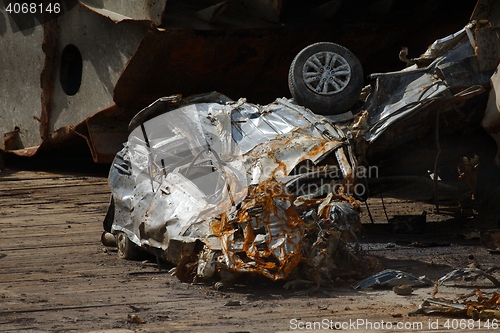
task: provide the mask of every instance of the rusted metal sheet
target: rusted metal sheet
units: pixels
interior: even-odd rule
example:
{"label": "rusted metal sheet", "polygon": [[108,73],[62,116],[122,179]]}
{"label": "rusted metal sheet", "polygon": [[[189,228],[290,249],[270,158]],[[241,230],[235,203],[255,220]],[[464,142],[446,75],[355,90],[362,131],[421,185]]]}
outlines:
{"label": "rusted metal sheet", "polygon": [[[0,61],[1,75],[7,79],[0,83],[1,103],[6,111],[0,118],[2,133],[11,132],[17,125],[20,129],[18,149],[31,148],[18,154],[33,153],[51,134],[61,128],[75,128],[97,113],[115,105],[135,112],[162,96],[181,93],[185,95],[215,90],[222,91],[235,99],[242,95],[265,104],[277,96],[287,95],[286,74],[294,53],[311,42],[340,39],[365,52],[364,60],[386,47],[382,42],[366,48],[353,42],[352,36],[365,37],[371,28],[351,27],[341,36],[338,29],[326,29],[319,25],[310,29],[294,28],[295,20],[288,27],[281,18],[287,13],[287,23],[297,12],[301,18],[305,11],[312,25],[337,13],[345,3],[340,0],[316,2],[308,5],[282,0],[233,1],[153,0],[116,1],[112,0],[80,0],[64,3],[65,14],[51,21],[47,20],[44,28],[32,22],[28,24],[6,13],[3,7],[1,13],[6,19],[0,50],[4,56]],[[200,12],[210,8],[208,22],[197,17]],[[381,28],[381,36],[395,29]],[[106,161],[109,157],[95,157],[99,161]],[[407,32],[397,31],[399,37]]]}
{"label": "rusted metal sheet", "polygon": [[[27,25],[16,17],[9,15],[2,4],[0,8],[0,15],[4,24],[0,28],[1,41],[0,46],[0,69],[1,73],[0,88],[0,104],[3,109],[0,113],[1,135],[13,131],[16,126],[20,129],[19,134],[19,141],[15,148],[20,149],[40,144],[40,124],[39,120],[42,116],[40,110],[40,98],[42,91],[40,84],[40,69],[44,67],[44,54],[42,48],[44,33],[43,27],[38,25]],[[25,36],[27,32],[20,29],[27,26],[29,37]]]}
{"label": "rusted metal sheet", "polygon": [[[124,67],[133,55],[148,27],[128,21],[116,23],[82,6],[75,6],[71,11],[59,18],[59,31],[57,55],[56,60],[57,66],[55,84],[52,101],[52,111],[50,119],[50,130],[69,125],[76,125],[97,112],[113,105],[113,89]],[[78,90],[74,93],[65,91],[60,81],[78,79],[79,69],[81,73],[81,79]],[[82,60],[72,66],[72,60],[79,54]],[[63,72],[63,68],[65,63],[69,63],[69,69]],[[93,36],[99,36],[98,40]],[[65,50],[69,51],[65,54]]]}
{"label": "rusted metal sheet", "polygon": [[[49,142],[63,142],[65,132],[68,140],[74,136],[73,129],[88,118],[114,104],[112,95],[114,86],[125,65],[133,55],[140,41],[147,30],[146,26],[128,21],[116,23],[80,4],[69,6],[67,12],[56,19],[47,19],[44,24],[24,27],[2,8],[2,15],[8,18],[7,25],[2,43],[2,77],[6,78],[0,85],[2,107],[6,110],[0,117],[4,133],[11,131],[17,126],[19,130],[18,145],[3,148],[14,148],[16,154],[24,156],[35,153],[42,144],[46,148],[50,147]],[[20,91],[18,85],[19,81],[23,83]],[[104,157],[96,160],[106,161]]]}
{"label": "rusted metal sheet", "polygon": [[104,110],[102,110],[88,118],[81,124],[75,128],[76,133],[85,139],[89,147],[93,159],[95,163],[111,163],[115,155],[123,146],[123,142],[125,142],[129,133],[127,119],[130,119],[131,115],[114,105]]}
{"label": "rusted metal sheet", "polygon": [[[45,55],[44,66],[41,72],[40,77],[42,93],[41,94],[41,114],[39,119],[40,121],[40,134],[42,141],[46,138],[50,132],[50,116],[52,108],[52,98],[54,86],[55,72],[55,68],[56,64],[55,60],[57,48],[57,39],[59,26],[57,20],[50,20],[44,24],[43,28],[44,30],[44,37],[42,45],[42,49]],[[6,145],[4,149],[9,149]]]}

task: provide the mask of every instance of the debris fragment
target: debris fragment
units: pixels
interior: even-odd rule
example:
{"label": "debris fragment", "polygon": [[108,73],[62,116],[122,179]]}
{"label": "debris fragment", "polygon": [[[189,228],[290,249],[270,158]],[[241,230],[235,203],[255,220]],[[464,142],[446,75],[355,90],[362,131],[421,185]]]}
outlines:
{"label": "debris fragment", "polygon": [[417,277],[411,274],[397,270],[388,269],[373,275],[361,281],[356,285],[355,284],[354,289],[364,289],[376,286],[391,287],[403,285],[407,285],[411,287],[431,286],[433,285],[432,281],[428,280],[425,276]]}
{"label": "debris fragment", "polygon": [[491,274],[493,272],[500,269],[500,267],[494,267],[486,271],[476,268],[469,268],[457,269],[452,271],[439,279],[437,283],[442,284],[450,280],[461,278],[475,274],[476,278],[479,276],[482,276],[489,280],[493,283],[495,287],[500,287],[500,281]]}
{"label": "debris fragment", "polygon": [[394,232],[398,233],[413,234],[419,234],[425,232],[426,218],[426,213],[425,211],[420,215],[396,215],[388,221],[393,227]]}
{"label": "debris fragment", "polygon": [[226,306],[241,306],[242,304],[242,302],[238,300],[231,300],[227,302],[223,305]]}
{"label": "debris fragment", "polygon": [[146,320],[142,319],[136,314],[132,315],[128,315],[128,322],[132,323],[141,324],[145,324],[146,322]]}
{"label": "debris fragment", "polygon": [[392,289],[395,294],[400,295],[409,295],[413,293],[413,289],[411,285],[407,284],[401,284],[403,285],[394,286]]}
{"label": "debris fragment", "polygon": [[[476,290],[472,295],[468,295],[463,301],[440,298],[428,298],[421,304],[417,310],[409,313],[409,315],[422,314],[426,315],[439,314],[449,316],[469,317],[475,320],[482,319],[500,319],[500,294],[494,294],[489,298],[484,296],[480,290]],[[476,296],[475,299],[468,299],[473,296]]]}

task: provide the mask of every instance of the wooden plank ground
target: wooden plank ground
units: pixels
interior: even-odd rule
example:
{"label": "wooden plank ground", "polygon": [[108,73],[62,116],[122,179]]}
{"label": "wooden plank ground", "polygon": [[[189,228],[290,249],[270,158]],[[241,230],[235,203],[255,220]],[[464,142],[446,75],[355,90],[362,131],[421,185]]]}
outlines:
{"label": "wooden plank ground", "polygon": [[[313,295],[305,295],[283,290],[282,285],[265,282],[249,286],[236,286],[225,292],[214,291],[210,282],[194,285],[181,282],[164,272],[159,272],[153,263],[130,262],[118,259],[115,252],[104,249],[100,242],[102,223],[108,205],[109,191],[106,178],[97,176],[30,171],[4,170],[0,175],[0,332],[89,332],[94,331],[123,332],[271,332],[293,330],[290,320],[295,319],[302,321],[343,320],[366,318],[395,322],[428,322],[428,317],[408,317],[407,313],[416,309],[422,298],[427,297],[431,290],[418,289],[412,297],[399,297],[386,290],[363,292],[352,291],[348,283],[340,284],[339,288],[324,290]],[[230,300],[242,302],[235,306],[225,306]],[[146,322],[134,323],[133,315]]]}

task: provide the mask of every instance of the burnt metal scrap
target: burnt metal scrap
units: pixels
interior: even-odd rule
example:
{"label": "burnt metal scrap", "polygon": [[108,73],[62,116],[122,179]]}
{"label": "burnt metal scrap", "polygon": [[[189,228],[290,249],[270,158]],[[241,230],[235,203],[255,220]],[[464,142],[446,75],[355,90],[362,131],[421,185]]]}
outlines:
{"label": "burnt metal scrap", "polygon": [[477,279],[480,275],[481,276],[491,281],[496,288],[500,287],[500,281],[490,273],[492,273],[500,268],[500,267],[494,267],[486,271],[476,268],[468,268],[458,269],[454,270],[442,277],[436,281],[440,284],[444,284],[442,283],[455,279],[468,277]]}
{"label": "burnt metal scrap", "polygon": [[158,100],[141,113],[146,117],[161,113],[146,121],[137,123],[124,147],[117,155],[111,168],[109,179],[112,191],[112,204],[104,226],[107,231],[117,235],[119,251],[125,258],[131,247],[141,247],[177,265],[177,276],[182,279],[206,279],[218,274],[224,280],[232,280],[244,272],[261,275],[270,279],[305,278],[319,285],[339,276],[363,276],[376,266],[376,261],[365,258],[358,248],[356,236],[360,230],[359,205],[354,196],[357,163],[350,142],[341,130],[326,119],[283,98],[264,106],[246,103],[244,99],[234,102],[223,96],[215,94],[183,100],[172,106],[173,99]]}
{"label": "burnt metal scrap", "polygon": [[[433,127],[441,121],[451,130],[460,127],[462,123],[481,115],[485,109],[466,107],[466,102],[483,94],[490,86],[490,79],[500,59],[500,52],[494,52],[484,60],[479,52],[478,40],[483,32],[492,29],[487,23],[473,21],[456,33],[435,41],[422,56],[413,60],[412,65],[398,72],[380,73],[370,74],[371,90],[363,107],[366,112],[360,114],[359,119],[353,125],[353,130],[364,138],[369,146],[366,152],[370,157],[430,134]],[[495,34],[489,34],[489,43],[499,43],[499,37]]]}
{"label": "burnt metal scrap", "polygon": [[[464,165],[461,176],[471,187],[474,193],[471,197],[474,208],[479,214],[485,226],[496,227],[500,221],[497,202],[500,194],[500,175],[498,168],[500,145],[499,139],[498,68],[500,61],[499,6],[496,2],[479,0],[470,23],[455,33],[437,40],[418,58],[408,59],[406,49],[402,49],[401,58],[410,65],[398,72],[370,74],[370,87],[365,89],[363,106],[354,121],[346,123],[354,137],[356,155],[359,162],[381,166],[381,170],[389,175],[408,172],[404,167],[410,167],[413,174],[427,175],[429,170],[434,176],[455,169],[460,160]],[[412,147],[412,151],[423,152],[423,147],[428,150],[421,157],[412,159],[414,165],[404,164],[405,157],[412,158],[395,147]],[[436,209],[439,209],[438,195],[439,177],[433,177]],[[484,129],[495,139],[498,147],[494,152],[489,141],[484,135]],[[471,134],[471,139],[458,143],[457,139],[467,138],[464,132]],[[467,144],[469,148],[461,148],[461,143]],[[434,151],[428,148],[429,144],[433,145]],[[445,149],[443,142],[448,142]]]}
{"label": "burnt metal scrap", "polygon": [[477,320],[492,320],[493,327],[498,328],[498,319],[500,319],[500,294],[496,293],[489,297],[486,297],[481,290],[478,289],[464,297],[459,297],[455,300],[435,297],[428,298],[421,304],[417,310],[409,313],[409,315],[423,314],[426,315],[439,315],[470,318]]}
{"label": "burnt metal scrap", "polygon": [[495,287],[500,287],[500,282],[491,274],[499,269],[499,267],[493,267],[485,271],[480,269],[472,268],[457,269],[452,271],[439,279],[435,283],[432,297],[424,300],[417,310],[409,313],[409,315],[423,314],[426,315],[440,315],[460,317],[468,317],[475,320],[482,319],[492,319],[498,329],[498,319],[500,319],[500,294],[494,293],[489,297],[485,296],[482,291],[478,289],[466,295],[459,296],[454,299],[449,299],[437,297],[439,290],[439,286],[448,281],[459,278],[470,277],[483,277],[491,281]]}
{"label": "burnt metal scrap", "polygon": [[392,287],[402,285],[408,285],[416,287],[429,286],[433,285],[432,281],[431,281],[424,276],[417,277],[409,273],[397,270],[387,269],[383,271],[366,278],[353,287],[356,289],[364,289],[372,287]]}

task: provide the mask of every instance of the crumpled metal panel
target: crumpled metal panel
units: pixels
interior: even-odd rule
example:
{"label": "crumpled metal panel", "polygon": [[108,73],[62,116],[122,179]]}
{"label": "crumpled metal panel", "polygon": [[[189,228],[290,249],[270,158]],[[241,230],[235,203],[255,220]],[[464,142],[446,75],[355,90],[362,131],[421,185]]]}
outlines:
{"label": "crumpled metal panel", "polygon": [[[197,264],[196,274],[201,278],[207,278],[218,272],[227,279],[241,273],[257,273],[273,280],[285,279],[303,259],[306,264],[309,278],[319,284],[322,277],[356,271],[353,267],[361,261],[347,243],[359,230],[359,208],[350,194],[350,187],[355,181],[354,169],[356,165],[344,133],[325,119],[284,99],[265,106],[252,105],[242,99],[236,102],[191,104],[159,115],[145,122],[133,130],[123,150],[118,153],[111,168],[109,179],[115,204],[115,211],[112,232],[125,232],[131,240],[139,246],[160,249],[163,258],[182,266],[188,257]],[[180,247],[202,241],[203,248],[196,257]],[[336,260],[343,260],[351,265],[336,264]],[[311,221],[305,222],[302,214],[306,214]],[[293,171],[300,164],[305,168]],[[149,108],[158,109],[154,103]]]}
{"label": "crumpled metal panel", "polygon": [[[416,60],[416,64],[398,72],[371,75],[371,92],[363,108],[368,112],[367,123],[363,132],[366,140],[371,144],[376,143],[381,146],[378,150],[383,150],[419,138],[434,125],[436,113],[454,110],[457,105],[462,105],[465,100],[477,96],[485,91],[489,84],[490,71],[481,70],[473,44],[477,41],[471,40],[467,31],[475,26],[471,24],[458,32],[435,42],[429,49],[421,58]],[[493,41],[490,37],[489,42],[494,42],[499,38],[495,37]],[[372,154],[378,149],[371,149]],[[482,48],[486,43],[480,43]]]}
{"label": "crumpled metal panel", "polygon": [[100,111],[87,119],[75,127],[75,132],[86,141],[91,153],[93,159],[95,163],[111,163],[117,151],[123,148],[123,142],[126,141],[129,133],[127,120],[131,117],[130,112],[127,112],[115,105]]}

